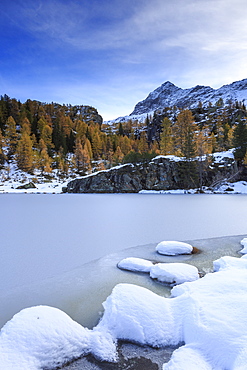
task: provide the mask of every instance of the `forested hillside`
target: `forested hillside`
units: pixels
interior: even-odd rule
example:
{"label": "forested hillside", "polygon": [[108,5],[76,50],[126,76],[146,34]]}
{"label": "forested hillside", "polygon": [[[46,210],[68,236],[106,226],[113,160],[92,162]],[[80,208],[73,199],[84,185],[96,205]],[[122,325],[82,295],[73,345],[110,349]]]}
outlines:
{"label": "forested hillside", "polygon": [[181,110],[174,106],[165,108],[155,112],[153,116],[147,116],[145,122],[130,119],[120,123],[105,124],[95,108],[87,106],[62,105],[54,103],[42,103],[34,100],[28,100],[24,103],[5,95],[0,98],[0,167],[7,169],[9,164],[15,161],[19,169],[29,173],[39,171],[43,174],[48,174],[55,170],[61,177],[65,177],[69,174],[82,175],[90,173],[95,170],[106,169],[121,163],[144,161],[160,154],[165,155],[175,155],[184,157],[188,160],[195,157],[235,148],[235,156],[240,166],[247,163],[247,114],[245,105],[241,102],[231,102],[225,105],[220,98],[214,105],[210,104],[205,108],[198,102],[198,108]]}

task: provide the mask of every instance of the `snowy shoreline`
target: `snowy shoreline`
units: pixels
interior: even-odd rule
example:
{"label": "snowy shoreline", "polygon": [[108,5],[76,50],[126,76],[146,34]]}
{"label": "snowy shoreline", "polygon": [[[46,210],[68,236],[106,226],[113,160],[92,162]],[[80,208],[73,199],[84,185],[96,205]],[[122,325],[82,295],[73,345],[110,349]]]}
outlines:
{"label": "snowy shoreline", "polygon": [[[92,353],[95,357],[105,361],[117,361],[116,345],[118,340],[125,340],[155,347],[175,346],[182,342],[186,343],[174,352],[169,363],[164,363],[163,370],[179,370],[183,368],[213,370],[233,369],[237,370],[244,369],[247,360],[245,348],[247,343],[247,316],[245,308],[247,303],[247,294],[245,282],[247,278],[247,258],[239,253],[238,257],[220,257],[214,264],[214,272],[208,273],[202,278],[192,282],[186,282],[177,286],[172,289],[172,299],[160,296],[141,286],[123,283],[117,284],[103,304],[104,312],[102,319],[92,330],[85,328],[74,321],[62,311],[52,307],[40,306],[25,309],[20,312],[2,328],[0,336],[0,368],[13,370],[21,367],[30,370],[37,370],[43,368],[53,368],[80,356]],[[224,242],[228,239],[230,243],[238,240],[237,249],[243,252],[247,242],[247,238],[237,237],[222,238]]]}
{"label": "snowy shoreline", "polygon": [[[25,193],[32,194],[61,194],[71,180],[80,179],[80,176],[76,176],[75,174],[67,175],[69,176],[61,178],[55,170],[50,174],[45,174],[37,173],[32,175],[28,173],[24,172],[17,168],[16,164],[13,161],[10,165],[9,170],[3,169],[0,170],[0,194],[14,193],[19,194]],[[199,193],[212,194],[247,194],[247,181],[241,181],[231,182],[224,178],[212,187],[204,187],[201,189],[196,188],[186,189],[175,189],[154,191],[152,190],[142,190],[138,193],[145,194],[195,194]],[[214,163],[223,167],[226,165],[225,160],[235,161],[234,160],[233,148],[227,151],[213,153]],[[100,172],[109,172],[131,164],[122,164],[103,171],[97,171],[84,176],[85,178],[97,175]],[[183,160],[183,158],[172,155],[167,156],[157,156],[156,159],[163,157],[175,162]]]}
{"label": "snowy shoreline", "polygon": [[[43,183],[35,183],[35,187],[32,187],[24,189],[18,189],[18,187],[23,186],[22,182],[12,180],[4,183],[0,183],[0,194],[63,194],[63,188],[67,186],[67,182],[62,182],[54,180],[49,182]],[[188,189],[160,190],[161,191],[143,190],[137,194],[175,194],[236,194],[247,194],[247,181],[239,181],[234,183],[226,182],[216,189],[204,188],[199,192],[198,188],[192,189]],[[28,181],[24,184],[28,185]],[[31,183],[31,177],[30,180]]]}

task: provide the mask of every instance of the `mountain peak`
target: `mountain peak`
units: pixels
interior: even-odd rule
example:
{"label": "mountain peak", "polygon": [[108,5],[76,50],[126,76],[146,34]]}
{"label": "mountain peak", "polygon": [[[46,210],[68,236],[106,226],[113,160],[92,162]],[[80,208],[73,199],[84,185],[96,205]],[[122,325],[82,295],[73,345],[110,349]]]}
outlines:
{"label": "mountain peak", "polygon": [[164,82],[161,86],[166,87],[174,87],[175,86],[172,82],[168,81]]}

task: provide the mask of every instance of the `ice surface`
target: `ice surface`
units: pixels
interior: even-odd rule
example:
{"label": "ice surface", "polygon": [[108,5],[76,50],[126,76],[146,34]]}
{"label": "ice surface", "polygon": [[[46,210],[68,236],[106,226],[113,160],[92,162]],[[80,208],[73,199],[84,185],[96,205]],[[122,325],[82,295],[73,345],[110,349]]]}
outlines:
{"label": "ice surface", "polygon": [[188,254],[192,253],[193,249],[193,248],[190,244],[182,242],[176,241],[161,241],[156,247],[156,251],[161,254],[167,255],[171,255]]}
{"label": "ice surface", "polygon": [[150,272],[150,276],[155,279],[159,280],[161,282],[173,284],[180,284],[186,282],[197,280],[199,277],[197,267],[182,263],[158,263],[151,268]]}

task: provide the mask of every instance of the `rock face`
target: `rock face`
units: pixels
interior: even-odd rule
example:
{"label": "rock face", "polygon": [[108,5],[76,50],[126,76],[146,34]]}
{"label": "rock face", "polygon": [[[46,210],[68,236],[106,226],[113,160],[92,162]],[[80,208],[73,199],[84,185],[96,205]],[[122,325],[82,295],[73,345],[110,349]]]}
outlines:
{"label": "rock face", "polygon": [[[203,175],[199,176],[199,174],[202,163],[197,161],[190,162],[178,161],[174,161],[168,157],[158,156],[148,163],[128,164],[116,167],[106,171],[102,171],[70,181],[63,190],[70,193],[136,193],[142,190],[165,190],[180,189],[192,187],[197,188],[201,179],[204,186],[208,186],[221,178],[232,176],[236,171],[236,165],[233,159],[226,158],[224,163],[219,166],[212,166],[204,168]],[[189,170],[190,172],[188,177]]]}
{"label": "rock face", "polygon": [[198,85],[188,89],[183,89],[176,86],[172,83],[168,81],[163,84],[148,95],[146,99],[137,103],[133,111],[130,116],[135,115],[147,114],[166,107],[176,106],[179,108],[195,108],[200,101],[203,105],[207,105],[210,101],[213,105],[221,98],[224,102],[235,101],[243,101],[247,100],[247,79],[242,79],[244,80],[234,82],[231,84],[225,85],[218,89],[214,89],[208,86],[202,86]]}

